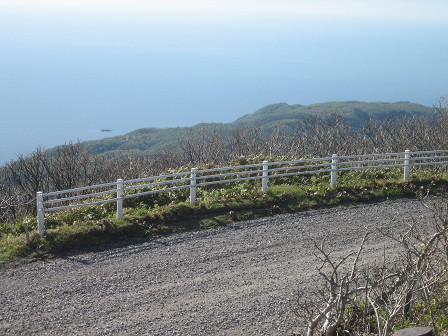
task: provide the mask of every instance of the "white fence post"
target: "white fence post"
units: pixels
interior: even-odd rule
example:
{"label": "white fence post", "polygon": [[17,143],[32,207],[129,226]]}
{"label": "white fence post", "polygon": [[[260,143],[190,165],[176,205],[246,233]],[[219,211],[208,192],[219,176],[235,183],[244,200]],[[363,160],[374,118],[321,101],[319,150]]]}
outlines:
{"label": "white fence post", "polygon": [[410,172],[410,150],[405,150],[404,161],[404,179],[406,182],[409,178]]}
{"label": "white fence post", "polygon": [[43,192],[39,191],[38,193],[37,191],[36,201],[37,199],[37,210],[38,228],[38,232],[40,237],[43,237],[44,235],[44,216],[43,197]]}
{"label": "white fence post", "polygon": [[267,160],[265,160],[263,161],[262,172],[262,192],[265,193],[268,191],[268,174],[269,176],[268,168],[268,164],[269,164]]}
{"label": "white fence post", "polygon": [[117,179],[117,190],[116,194],[117,198],[117,218],[122,218],[123,214],[123,179]]}
{"label": "white fence post", "polygon": [[190,204],[194,204],[196,201],[196,180],[197,168],[192,168],[191,171],[190,190]]}
{"label": "white fence post", "polygon": [[337,158],[337,154],[333,154],[332,156],[331,175],[331,186],[335,186],[336,185],[337,173],[337,167],[336,163],[338,162]]}

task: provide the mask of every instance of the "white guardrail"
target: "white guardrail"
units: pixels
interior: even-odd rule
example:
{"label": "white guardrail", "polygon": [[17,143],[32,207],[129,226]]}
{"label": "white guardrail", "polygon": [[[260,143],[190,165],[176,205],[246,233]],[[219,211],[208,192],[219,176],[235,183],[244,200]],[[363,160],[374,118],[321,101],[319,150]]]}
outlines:
{"label": "white guardrail", "polygon": [[[334,154],[330,157],[305,159],[289,161],[273,162],[263,161],[263,163],[237,166],[206,169],[200,169],[192,168],[190,172],[184,172],[123,181],[119,179],[115,182],[46,193],[37,192],[38,231],[40,236],[44,236],[44,212],[97,205],[116,201],[118,218],[122,217],[123,200],[140,196],[188,188],[190,189],[190,202],[195,204],[197,187],[250,180],[261,180],[262,192],[268,192],[268,179],[273,178],[321,173],[330,173],[330,185],[334,186],[337,182],[337,172],[355,170],[382,168],[403,167],[403,180],[408,180],[411,167],[416,166],[448,164],[448,150],[422,151],[411,152],[407,150],[401,153],[376,154],[341,156]],[[94,200],[100,196],[114,194],[114,198]],[[84,199],[89,199],[90,203],[75,203]],[[125,195],[125,192],[131,190],[135,193]],[[149,189],[139,192],[134,192],[138,189]],[[52,206],[57,203],[61,203],[64,205]]]}

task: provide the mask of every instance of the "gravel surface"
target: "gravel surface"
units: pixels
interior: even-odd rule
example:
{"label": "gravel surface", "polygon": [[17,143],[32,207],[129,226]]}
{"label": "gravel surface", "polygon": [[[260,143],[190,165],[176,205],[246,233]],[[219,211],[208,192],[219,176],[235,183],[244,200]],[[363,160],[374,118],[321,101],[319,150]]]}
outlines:
{"label": "gravel surface", "polygon": [[[432,214],[417,200],[400,200],[311,211],[256,220],[203,231],[180,234],[128,246],[115,246],[97,251],[80,252],[66,257],[26,264],[14,269],[1,269],[0,274],[0,335],[283,335],[290,335],[298,330],[299,322],[294,313],[296,294],[299,285],[303,288],[314,285],[316,278],[316,261],[313,255],[312,241],[328,236],[328,246],[338,256],[356,249],[366,230],[387,226],[402,230],[412,215],[418,221],[427,222]],[[393,245],[378,234],[373,234],[365,247],[371,261],[382,257],[385,245],[390,256],[394,254]]]}

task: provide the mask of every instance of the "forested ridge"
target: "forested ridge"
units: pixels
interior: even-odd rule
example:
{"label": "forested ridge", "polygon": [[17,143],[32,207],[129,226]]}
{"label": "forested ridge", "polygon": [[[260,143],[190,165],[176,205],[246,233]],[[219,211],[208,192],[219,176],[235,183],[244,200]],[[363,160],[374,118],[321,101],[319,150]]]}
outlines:
{"label": "forested ridge", "polygon": [[268,105],[250,114],[245,115],[231,123],[202,123],[189,127],[163,128],[142,128],[121,136],[117,136],[83,143],[83,147],[92,153],[97,154],[111,152],[125,152],[131,150],[141,151],[147,154],[154,154],[168,148],[179,146],[179,141],[189,138],[194,134],[198,134],[204,129],[214,130],[221,137],[229,137],[238,129],[242,127],[258,127],[265,137],[280,124],[284,127],[286,133],[293,135],[297,122],[305,118],[315,117],[323,118],[335,115],[345,118],[352,127],[359,128],[369,119],[380,121],[391,117],[395,118],[399,117],[430,116],[435,112],[433,108],[407,102],[387,103],[370,103],[354,101],[346,102],[331,102],[306,105],[291,105],[284,103],[280,103]]}

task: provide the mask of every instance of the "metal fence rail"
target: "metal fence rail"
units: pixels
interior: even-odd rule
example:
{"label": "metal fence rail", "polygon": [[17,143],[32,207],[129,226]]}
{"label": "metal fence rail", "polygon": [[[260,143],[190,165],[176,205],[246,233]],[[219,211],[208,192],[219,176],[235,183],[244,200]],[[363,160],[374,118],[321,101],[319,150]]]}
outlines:
{"label": "metal fence rail", "polygon": [[[119,179],[115,182],[101,184],[45,193],[37,191],[37,207],[39,236],[44,236],[44,212],[90,206],[113,202],[117,203],[117,217],[122,218],[123,200],[140,196],[190,188],[190,203],[196,203],[196,191],[198,187],[253,180],[261,180],[262,192],[267,192],[269,179],[274,178],[314,174],[330,173],[330,185],[334,186],[337,182],[337,172],[381,168],[403,168],[403,179],[408,181],[411,166],[434,166],[448,164],[448,150],[420,151],[407,151],[400,153],[370,154],[362,155],[340,156],[334,153],[331,157],[315,158],[310,158],[298,160],[273,162],[264,161],[259,164],[255,164],[205,169],[192,168],[190,172],[185,172],[128,180]],[[107,195],[113,195],[112,198],[103,198]],[[60,205],[53,206],[56,202]],[[124,195],[126,191],[131,193]]]}

